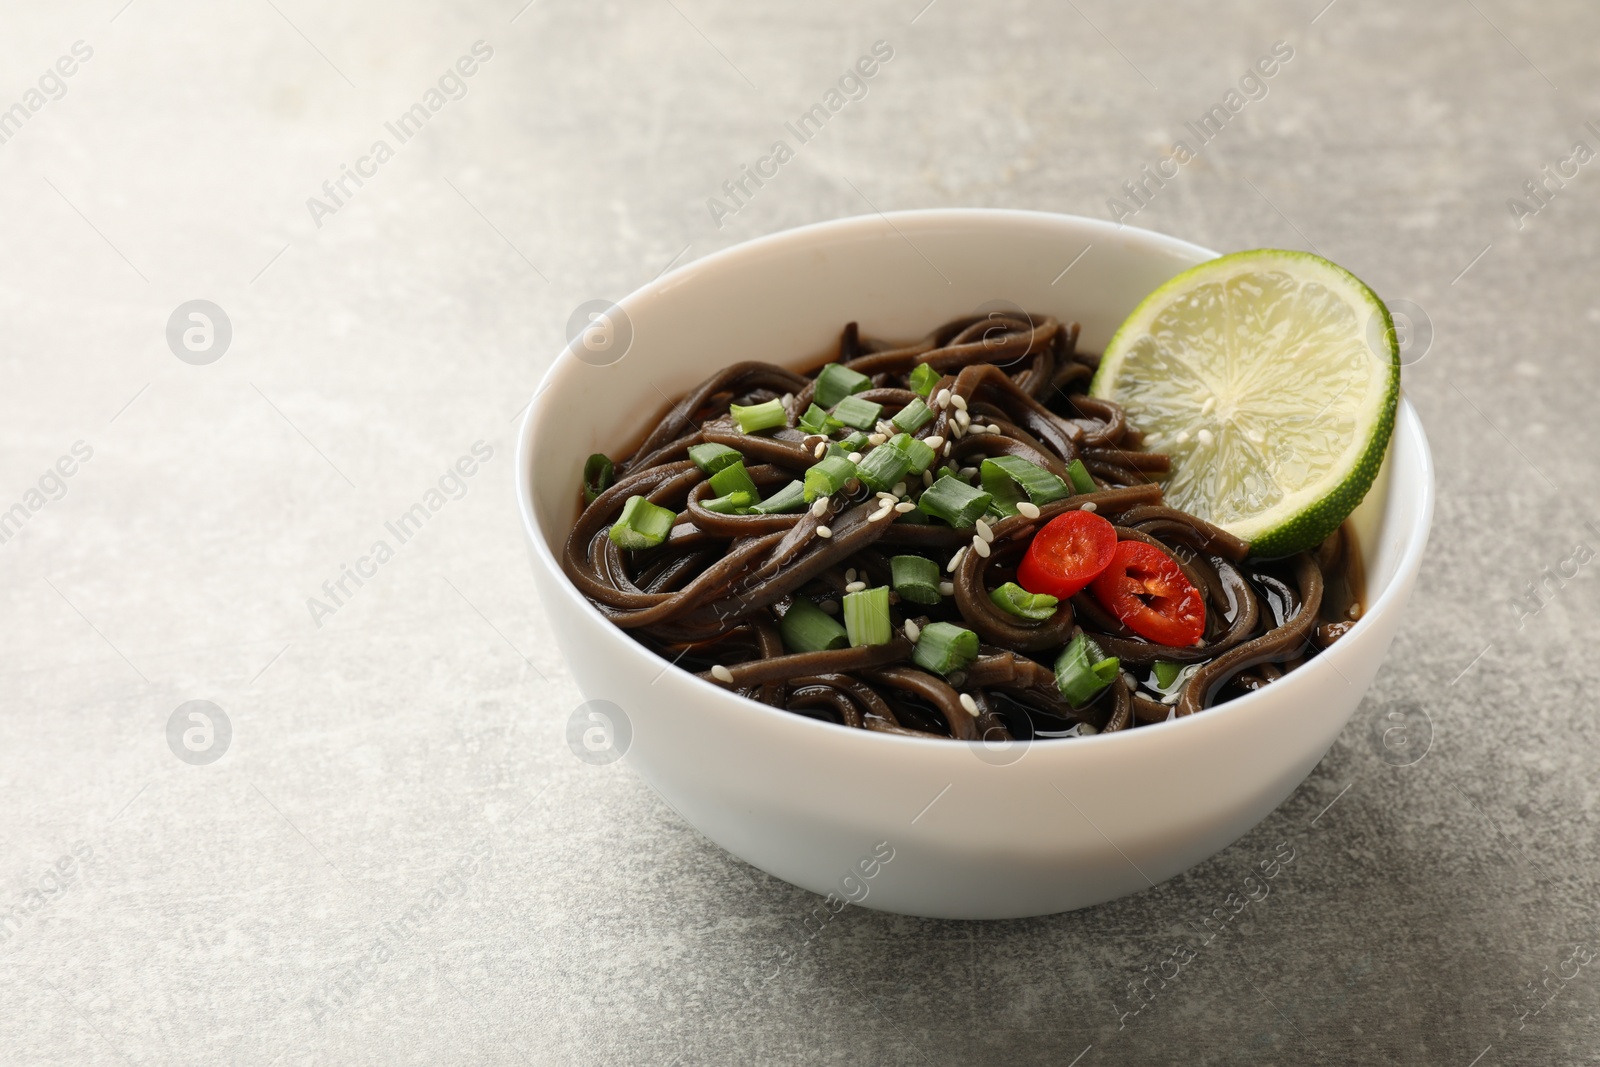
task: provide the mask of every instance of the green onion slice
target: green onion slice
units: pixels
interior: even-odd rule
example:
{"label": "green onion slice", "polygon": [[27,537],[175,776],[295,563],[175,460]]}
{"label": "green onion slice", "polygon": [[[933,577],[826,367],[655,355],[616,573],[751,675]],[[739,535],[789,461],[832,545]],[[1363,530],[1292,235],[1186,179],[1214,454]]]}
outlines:
{"label": "green onion slice", "polygon": [[832,410],[833,417],[846,425],[862,431],[872,430],[883,410],[883,405],[851,395],[841,400]]}
{"label": "green onion slice", "polygon": [[798,421],[798,428],[809,434],[829,435],[841,428],[843,424],[828,414],[824,409],[813,403],[807,408]]}
{"label": "green onion slice", "polygon": [[941,571],[938,563],[925,557],[913,555],[900,555],[890,558],[892,587],[902,600],[925,605],[938,604],[942,598],[939,589]]}
{"label": "green onion slice", "polygon": [[957,528],[970,528],[988,509],[992,499],[989,493],[977,490],[956,478],[945,474],[921,494],[918,506],[920,510]]}
{"label": "green onion slice", "polygon": [[753,494],[743,490],[735,490],[730,493],[703,501],[700,506],[709,511],[720,514],[742,514],[750,510],[760,499]]}
{"label": "green onion slice", "polygon": [[1115,679],[1120,669],[1119,661],[1114,657],[1105,657],[1099,647],[1084,634],[1079,633],[1064,649],[1055,666],[1056,681],[1063,698],[1077,708],[1085,705]]}
{"label": "green onion slice", "polygon": [[1183,669],[1183,665],[1165,661],[1158,661],[1153,664],[1153,669],[1157,687],[1163,690],[1169,690],[1177,680]]}
{"label": "green onion slice", "polygon": [[742,461],[723,468],[711,476],[709,480],[712,491],[719,496],[739,491],[749,493],[757,503],[760,499],[760,494]]}
{"label": "green onion slice", "polygon": [[1014,455],[1003,455],[983,459],[980,468],[980,480],[984,490],[992,496],[994,509],[1002,515],[1009,516],[1017,514],[1016,504],[1025,498],[1040,506],[1072,495],[1064,481],[1040,466]]}
{"label": "green onion slice", "polygon": [[1007,582],[991,591],[990,596],[993,603],[1004,611],[1015,616],[1036,621],[1049,620],[1055,613],[1060,603],[1056,597],[1045,594],[1033,594],[1013,582]]}
{"label": "green onion slice", "polygon": [[846,629],[809,599],[797,596],[778,624],[784,645],[795,654],[845,648],[850,643]]}
{"label": "green onion slice", "polygon": [[858,465],[859,478],[876,492],[888,491],[907,476],[911,465],[910,459],[901,451],[886,444],[872,449]]}
{"label": "green onion slice", "polygon": [[703,443],[691,446],[688,450],[689,457],[705,474],[712,475],[733,464],[743,462],[744,457],[739,451],[723,444],[711,443]]}
{"label": "green onion slice", "polygon": [[750,434],[787,425],[787,413],[780,399],[775,398],[760,404],[750,406],[730,405],[729,411],[739,425],[742,432]]}
{"label": "green onion slice", "polygon": [[586,461],[583,470],[583,483],[585,504],[590,503],[614,483],[614,464],[605,454],[591,454]]}
{"label": "green onion slice", "polygon": [[928,397],[943,376],[939,371],[924,363],[914,367],[909,377],[910,388],[924,398]]}
{"label": "green onion slice", "polygon": [[653,547],[660,544],[665,540],[676,520],[676,513],[671,510],[654,504],[641,495],[635,495],[628,498],[617,522],[610,528],[609,537],[621,548],[635,550]]}
{"label": "green onion slice", "polygon": [[867,376],[851,370],[837,363],[832,363],[823,367],[817,376],[814,397],[817,404],[824,408],[832,408],[847,396],[870,388],[870,380]]}
{"label": "green onion slice", "polygon": [[932,447],[906,433],[901,433],[896,435],[887,442],[889,446],[897,448],[907,456],[911,464],[909,472],[920,476],[936,458],[936,452]]}
{"label": "green onion slice", "polygon": [[1097,488],[1081,459],[1074,459],[1067,467],[1068,476],[1074,493],[1083,494],[1095,492]]}
{"label": "green onion slice", "polygon": [[829,454],[808,469],[805,475],[803,489],[805,502],[810,503],[820,496],[830,495],[841,490],[850,479],[856,476],[856,466],[843,456]]}
{"label": "green onion slice", "polygon": [[800,480],[794,480],[765,500],[754,504],[749,508],[754,514],[779,514],[801,510],[805,505],[804,487]]}
{"label": "green onion slice", "polygon": [[843,617],[850,645],[854,647],[885,644],[892,640],[892,626],[889,609],[889,587],[881,586],[854,593],[846,594],[843,599]]}
{"label": "green onion slice", "polygon": [[924,669],[942,675],[947,675],[966,668],[977,656],[979,649],[979,638],[975,632],[946,622],[932,622],[922,627],[912,655],[913,662]]}
{"label": "green onion slice", "polygon": [[915,399],[901,409],[890,421],[899,430],[908,434],[914,433],[928,422],[934,418],[933,413],[921,399]]}

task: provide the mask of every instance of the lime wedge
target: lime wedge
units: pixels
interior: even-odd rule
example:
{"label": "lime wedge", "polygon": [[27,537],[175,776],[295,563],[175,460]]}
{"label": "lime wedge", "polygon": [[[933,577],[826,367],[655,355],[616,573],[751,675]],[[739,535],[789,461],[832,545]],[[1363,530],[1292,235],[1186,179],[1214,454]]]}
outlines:
{"label": "lime wedge", "polygon": [[1254,554],[1273,558],[1309,548],[1328,536],[1363,499],[1379,470],[1393,429],[1400,379],[1399,351],[1389,311],[1373,291],[1350,273],[1319,256],[1296,251],[1256,250],[1219,257],[1175,277],[1147,297],[1114,334],[1091,385],[1090,395],[1118,402],[1145,436],[1145,449],[1170,454],[1173,468],[1164,485],[1165,502],[1218,525],[1252,544]]}

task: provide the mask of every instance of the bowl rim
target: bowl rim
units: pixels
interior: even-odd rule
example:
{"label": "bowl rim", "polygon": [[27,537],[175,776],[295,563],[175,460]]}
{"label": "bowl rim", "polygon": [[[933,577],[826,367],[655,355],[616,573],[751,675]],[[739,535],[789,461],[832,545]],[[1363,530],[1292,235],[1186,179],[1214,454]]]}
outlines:
{"label": "bowl rim", "polygon": [[[878,223],[979,222],[1004,219],[1062,226],[1127,239],[1210,259],[1224,254],[1165,233],[1073,214],[1014,209],[945,208],[856,215],[812,223],[743,241],[679,266],[636,288],[615,303],[622,308],[658,297],[687,274],[718,269],[730,261]],[[540,526],[535,512],[532,444],[539,419],[540,397],[571,371],[570,345],[563,347],[542,376],[519,423],[514,469],[519,515],[538,564],[555,577],[560,591],[629,650],[660,660],[602,614],[571,582]],[[1388,583],[1373,603],[1369,604],[1346,637],[1368,630],[1403,599],[1403,589],[1420,568],[1431,528],[1436,492],[1434,461],[1423,425],[1402,387],[1386,462],[1391,461],[1396,441],[1403,436],[1412,439],[1423,490],[1414,505],[1416,517]],[[1207,714],[1176,718],[1131,729],[1071,738],[1071,744],[1042,744],[1044,751],[1086,751],[1085,746],[1159,744],[1174,730],[1205,729],[1195,723],[1248,712],[1254,705],[1324,681],[1321,676],[1335,671],[1352,643],[1346,638],[1323,652],[1299,670],[1284,676],[1270,697],[1267,690],[1251,691],[1207,710]],[[787,727],[829,732],[817,738],[842,737],[845,728],[742,697],[663,660],[708,699],[733,699]],[[862,730],[849,730],[866,744],[927,747],[950,752],[953,739],[912,737]],[[959,744],[994,747],[1020,743],[976,740]],[[1019,742],[1032,749],[1034,741]]]}

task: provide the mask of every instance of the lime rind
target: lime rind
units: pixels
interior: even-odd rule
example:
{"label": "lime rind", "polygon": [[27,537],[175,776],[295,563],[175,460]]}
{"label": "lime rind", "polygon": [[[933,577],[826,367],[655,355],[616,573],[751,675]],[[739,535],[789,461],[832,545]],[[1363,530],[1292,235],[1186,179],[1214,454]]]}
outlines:
{"label": "lime rind", "polygon": [[1117,401],[1145,436],[1145,448],[1171,454],[1174,469],[1163,485],[1166,501],[1249,540],[1258,556],[1282,556],[1311,547],[1329,535],[1367,494],[1385,455],[1398,402],[1400,363],[1392,318],[1377,294],[1349,272],[1311,253],[1258,249],[1209,260],[1171,279],[1145,298],[1113,336],[1090,387],[1090,395]]}

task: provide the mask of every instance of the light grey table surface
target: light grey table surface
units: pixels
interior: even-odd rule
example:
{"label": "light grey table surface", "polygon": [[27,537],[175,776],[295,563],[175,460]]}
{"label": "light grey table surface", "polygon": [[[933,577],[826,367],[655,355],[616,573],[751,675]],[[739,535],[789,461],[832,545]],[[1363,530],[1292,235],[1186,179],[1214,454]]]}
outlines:
{"label": "light grey table surface", "polygon": [[[79,1064],[1405,1063],[1459,1065],[1593,1063],[1600,996],[1596,894],[1595,574],[1599,165],[1575,160],[1600,146],[1599,11],[1580,0],[1185,4],[900,2],[764,5],[705,0],[309,3],[305,0],[99,0],[7,7],[1,26],[0,150],[0,506],[27,518],[0,547],[0,1062]],[[581,699],[554,647],[531,581],[510,487],[515,420],[582,300],[617,297],[665,270],[761,233],[877,209],[995,205],[1097,215],[1282,40],[1294,55],[1131,221],[1218,248],[1317,248],[1432,325],[1404,374],[1438,459],[1438,504],[1429,557],[1392,656],[1338,744],[1284,806],[1232,848],[1154,890],[1076,914],[993,924],[920,921],[849,908],[811,940],[799,923],[816,899],[732,859],[683,823],[622,762],[595,768],[568,751],[565,723]],[[895,57],[749,204],[717,225],[705,202],[881,39]],[[493,454],[413,539],[318,626],[306,604],[478,443]],[[1296,858],[1176,979],[1132,995],[1282,841]],[[168,317],[194,298],[218,304],[233,330],[221,359],[194,366],[168,347]],[[222,758],[196,765],[168,743],[168,717],[188,700],[214,701],[232,729]],[[491,53],[413,139],[386,130],[481,40]],[[382,138],[394,152],[334,203],[321,188]],[[374,956],[385,925],[422,903],[429,918],[392,956]],[[800,945],[778,980],[761,982],[764,959]],[[1562,566],[1537,611],[1519,596]],[[1411,747],[1380,740],[1395,714]]]}

